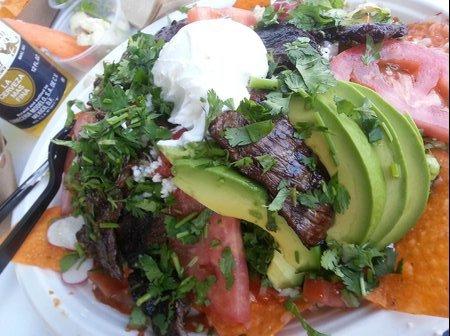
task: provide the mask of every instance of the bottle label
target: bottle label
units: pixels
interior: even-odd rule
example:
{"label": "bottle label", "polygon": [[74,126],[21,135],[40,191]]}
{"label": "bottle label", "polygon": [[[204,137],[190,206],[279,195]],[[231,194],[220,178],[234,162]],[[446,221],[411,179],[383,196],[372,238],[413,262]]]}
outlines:
{"label": "bottle label", "polygon": [[20,128],[29,128],[35,126],[53,112],[63,97],[67,86],[67,78],[63,75],[49,62],[15,32],[0,20],[0,117]]}

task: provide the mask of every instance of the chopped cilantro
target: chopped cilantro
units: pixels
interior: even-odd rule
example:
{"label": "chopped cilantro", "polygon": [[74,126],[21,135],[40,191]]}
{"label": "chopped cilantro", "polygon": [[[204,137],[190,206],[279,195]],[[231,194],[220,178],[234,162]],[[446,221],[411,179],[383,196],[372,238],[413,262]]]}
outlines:
{"label": "chopped cilantro", "polygon": [[221,258],[219,262],[219,265],[221,272],[225,278],[226,284],[226,289],[229,290],[233,287],[235,279],[234,278],[233,272],[236,265],[235,260],[234,258],[230,247],[227,247],[223,250]]}
{"label": "chopped cilantro", "polygon": [[366,65],[369,65],[374,62],[380,59],[381,55],[381,53],[382,43],[374,43],[372,36],[368,35],[366,37],[366,48],[365,52],[361,57],[362,62]]}
{"label": "chopped cilantro", "polygon": [[294,126],[296,132],[294,135],[297,139],[304,140],[309,138],[312,136],[313,132],[324,132],[322,133],[328,132],[328,128],[324,126],[318,126],[312,123],[306,122],[297,122]]}
{"label": "chopped cilantro", "polygon": [[272,116],[276,116],[282,114],[287,114],[289,110],[289,106],[291,95],[285,96],[280,92],[269,92],[271,93],[267,94],[266,99],[262,104],[269,109]]}
{"label": "chopped cilantro", "polygon": [[339,113],[344,113],[358,124],[361,129],[367,137],[369,143],[374,143],[378,141],[383,139],[383,126],[382,124],[373,110],[373,105],[370,100],[366,99],[365,100],[362,106],[356,107],[350,102],[346,100],[339,97],[335,97],[335,100]]}
{"label": "chopped cilantro", "polygon": [[206,117],[206,121],[207,125],[208,125],[222,113],[225,107],[229,110],[234,110],[234,104],[233,99],[229,98],[230,99],[224,100],[220,99],[217,94],[214,90],[209,90],[207,94],[207,98],[205,99],[202,98],[201,101],[208,104],[208,112]]}
{"label": "chopped cilantro", "polygon": [[187,6],[182,6],[177,10],[184,14],[187,14],[191,8]]}
{"label": "chopped cilantro", "polygon": [[271,214],[268,217],[268,221],[266,227],[267,230],[273,232],[277,232],[278,230],[278,226],[273,215],[273,213],[269,213]]}
{"label": "chopped cilantro", "polygon": [[289,300],[285,302],[285,306],[286,310],[292,314],[300,323],[304,329],[307,333],[308,336],[327,336],[327,334],[322,333],[314,329],[306,320],[301,314],[300,311],[295,303],[290,299],[291,300]]}
{"label": "chopped cilantro", "polygon": [[253,159],[250,157],[243,157],[243,158],[239,160],[234,162],[231,164],[233,167],[240,168],[245,168],[250,167],[253,163]]}
{"label": "chopped cilantro", "polygon": [[329,271],[342,280],[348,291],[354,294],[359,298],[365,296],[378,286],[380,276],[395,272],[396,256],[395,251],[391,248],[380,251],[367,245],[359,245],[340,243],[331,240],[328,245],[328,249],[322,254],[321,261],[321,265],[324,269]]}
{"label": "chopped cilantro", "polygon": [[104,229],[114,229],[119,228],[119,224],[115,223],[100,223],[99,226],[99,228]]}
{"label": "chopped cilantro", "polygon": [[278,24],[278,13],[273,6],[267,6],[264,11],[261,21],[258,23],[258,27],[261,28],[269,26],[276,24]]}
{"label": "chopped cilantro", "polygon": [[204,209],[200,214],[196,213],[191,214],[179,221],[175,218],[170,216],[166,216],[165,221],[166,232],[169,237],[176,238],[184,244],[193,244],[197,243],[200,239],[206,235],[207,226],[212,213],[210,209]]}
{"label": "chopped cilantro", "polygon": [[258,156],[255,158],[259,163],[263,169],[263,174],[267,173],[268,172],[274,168],[276,166],[277,162],[273,156],[269,154],[265,154],[267,155]]}
{"label": "chopped cilantro", "polygon": [[283,205],[287,198],[291,195],[291,191],[289,187],[289,182],[285,180],[282,180],[279,185],[278,188],[278,193],[271,203],[268,207],[268,210],[272,212],[277,212],[282,209]]}
{"label": "chopped cilantro", "polygon": [[243,146],[258,142],[260,140],[268,135],[272,132],[274,125],[273,121],[269,120],[258,122],[243,127],[235,128],[229,128],[225,130],[225,137],[229,143],[231,147]]}
{"label": "chopped cilantro", "polygon": [[285,45],[285,46],[289,59],[296,68],[297,72],[291,72],[287,70],[282,73],[282,79],[290,91],[303,94],[313,95],[321,93],[325,93],[328,89],[336,84],[336,80],[331,72],[329,62],[316,50],[310,45],[310,38],[302,37],[293,42]]}
{"label": "chopped cilantro", "polygon": [[245,98],[241,102],[237,110],[237,112],[241,113],[248,121],[253,122],[259,122],[267,120],[272,119],[271,110],[260,104],[250,99]]}
{"label": "chopped cilantro", "polygon": [[193,290],[195,295],[195,304],[200,305],[208,305],[209,303],[207,296],[212,286],[212,285],[216,283],[216,277],[213,275],[209,276],[204,280],[202,281],[197,281]]}
{"label": "chopped cilantro", "polygon": [[316,158],[312,156],[313,157],[302,156],[299,161],[306,166],[307,166],[310,171],[315,171],[317,168],[317,162]]}
{"label": "chopped cilantro", "polygon": [[322,183],[320,188],[299,193],[297,199],[299,203],[308,208],[314,209],[321,204],[331,204],[335,212],[340,213],[344,213],[348,208],[350,201],[350,196],[347,190],[339,183],[338,179],[338,175],[336,173],[331,179],[328,183]]}
{"label": "chopped cilantro", "polygon": [[344,186],[339,183],[338,174],[335,174],[327,184],[322,184],[322,189],[327,198],[328,203],[332,205],[335,212],[342,214],[348,209],[351,198],[347,190]]}
{"label": "chopped cilantro", "polygon": [[254,224],[244,222],[242,225],[243,239],[246,259],[250,271],[263,277],[267,276],[267,271],[272,259],[277,246],[272,236],[266,231]]}
{"label": "chopped cilantro", "polygon": [[134,307],[129,318],[128,328],[136,330],[141,330],[145,329],[148,323],[148,319],[147,317],[142,311],[139,307]]}
{"label": "chopped cilantro", "polygon": [[76,264],[76,263],[80,261],[80,256],[78,252],[72,252],[67,254],[62,258],[61,258],[59,263],[60,265],[60,269],[61,273],[65,273],[66,272]]}

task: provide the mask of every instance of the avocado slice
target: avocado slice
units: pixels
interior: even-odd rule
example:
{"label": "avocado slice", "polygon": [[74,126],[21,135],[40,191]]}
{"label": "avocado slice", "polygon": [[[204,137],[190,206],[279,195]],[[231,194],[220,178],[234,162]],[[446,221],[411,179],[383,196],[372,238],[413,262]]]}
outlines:
{"label": "avocado slice", "polygon": [[[383,126],[383,139],[382,139],[371,145],[379,159],[386,184],[386,202],[383,214],[378,224],[374,226],[372,231],[370,231],[364,240],[374,245],[385,237],[392,229],[404,212],[408,193],[412,191],[408,189],[407,180],[409,176],[403,152],[397,132],[394,124],[391,124],[390,120],[383,111],[372,105],[372,109]],[[363,95],[348,82],[339,81],[334,88],[334,94],[339,97],[346,99],[356,107],[362,106],[367,98]]]}
{"label": "avocado slice", "polygon": [[337,113],[332,91],[330,94],[317,96],[314,100],[307,102],[301,97],[297,95],[292,97],[290,105],[289,118],[292,124],[299,122],[311,122],[318,126],[324,126],[328,127],[328,132],[313,132],[312,136],[305,140],[307,144],[319,158],[331,176],[338,174],[339,181],[347,190],[351,197],[349,208],[342,214],[336,214],[334,224],[328,232],[328,238],[343,242],[354,243],[358,244],[363,243],[366,236],[377,224],[382,216],[386,198],[386,189],[380,161],[364,134],[353,120],[344,115]]}
{"label": "avocado slice", "polygon": [[227,152],[221,148],[218,144],[213,141],[204,141],[200,142],[195,142],[189,143],[184,146],[172,146],[158,145],[159,149],[169,161],[169,162],[173,163],[174,160],[181,159],[196,158],[194,159],[203,158],[207,158],[212,160],[216,160],[225,159],[227,156]]}
{"label": "avocado slice", "polygon": [[389,233],[377,242],[377,247],[382,248],[398,241],[415,225],[425,209],[429,197],[430,183],[428,168],[423,140],[417,127],[410,116],[403,115],[372,90],[357,84],[353,83],[351,85],[359,92],[370,100],[378,110],[383,112],[395,129],[400,144],[407,169],[407,186],[406,205],[403,213]]}
{"label": "avocado slice", "polygon": [[308,250],[282,217],[276,214],[273,219],[276,225],[276,231],[268,230],[269,217],[267,209],[268,201],[267,192],[260,186],[227,166],[219,165],[212,165],[210,159],[176,159],[172,161],[174,177],[173,181],[176,186],[208,208],[220,215],[241,219],[257,225],[270,233],[278,245],[280,255],[272,261],[268,271],[268,277],[277,288],[292,287],[301,284],[302,278],[299,273],[320,268],[320,256],[321,252],[319,247]]}
{"label": "avocado slice", "polygon": [[299,285],[303,282],[304,277],[304,273],[298,273],[295,268],[288,263],[280,252],[275,251],[274,256],[270,265],[267,272],[269,279],[274,287],[274,288],[279,289],[291,288],[295,287]]}

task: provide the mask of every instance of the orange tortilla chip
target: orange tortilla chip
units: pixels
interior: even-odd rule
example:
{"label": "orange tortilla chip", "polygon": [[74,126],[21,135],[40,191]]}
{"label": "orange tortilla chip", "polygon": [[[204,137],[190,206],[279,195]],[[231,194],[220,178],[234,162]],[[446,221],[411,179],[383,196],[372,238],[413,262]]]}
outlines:
{"label": "orange tortilla chip", "polygon": [[61,207],[55,207],[47,210],[36,224],[23,244],[13,259],[13,262],[26,265],[37,266],[42,268],[49,269],[59,272],[60,270],[59,261],[67,252],[65,249],[54,246],[49,243],[47,239],[47,232],[48,228],[54,220],[61,217]]}
{"label": "orange tortilla chip", "polygon": [[252,10],[253,9],[257,6],[266,7],[270,5],[270,0],[237,0],[234,5],[234,7],[248,10]]}
{"label": "orange tortilla chip", "polygon": [[[210,323],[215,329],[218,335],[223,336],[238,336],[242,335],[249,336],[273,336],[280,332],[294,317],[288,312],[284,306],[284,298],[278,297],[272,295],[262,299],[258,297],[251,305],[251,320],[248,326],[230,323],[213,314],[206,314]],[[307,311],[312,305],[300,300],[296,303],[301,311]]]}
{"label": "orange tortilla chip", "polygon": [[18,16],[30,0],[5,0],[7,1],[3,1],[0,5],[0,17],[5,17],[14,18]]}
{"label": "orange tortilla chip", "polygon": [[433,187],[427,209],[417,224],[396,246],[399,257],[404,262],[403,273],[399,275],[389,275],[383,278],[379,288],[368,297],[370,301],[387,309],[400,311],[415,314],[421,314],[445,317],[449,317],[449,304],[448,300],[449,290],[449,255],[448,178],[448,153],[441,151],[434,151],[433,153],[441,164],[441,172]]}

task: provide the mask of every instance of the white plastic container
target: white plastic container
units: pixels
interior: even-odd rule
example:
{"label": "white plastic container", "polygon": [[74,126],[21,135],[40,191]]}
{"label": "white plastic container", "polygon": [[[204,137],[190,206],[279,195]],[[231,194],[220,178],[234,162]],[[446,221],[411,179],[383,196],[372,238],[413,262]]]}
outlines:
{"label": "white plastic container", "polygon": [[[89,47],[83,53],[67,59],[61,59],[55,58],[58,63],[64,68],[71,72],[74,76],[79,78],[88,71],[118,45],[124,41],[134,32],[131,28],[123,13],[120,0],[91,0],[88,2],[92,4],[95,9],[95,16],[104,19],[110,23],[110,27],[104,32],[103,37],[98,40],[95,44]],[[73,35],[70,25],[70,22],[73,15],[80,11],[80,7],[84,0],[75,0],[70,6],[66,8],[54,23],[53,28],[60,31]]]}
{"label": "white plastic container", "polygon": [[67,1],[61,0],[59,4],[58,0],[48,0],[49,7],[53,8],[54,9],[61,10],[68,7],[73,1],[74,0],[65,0]]}

